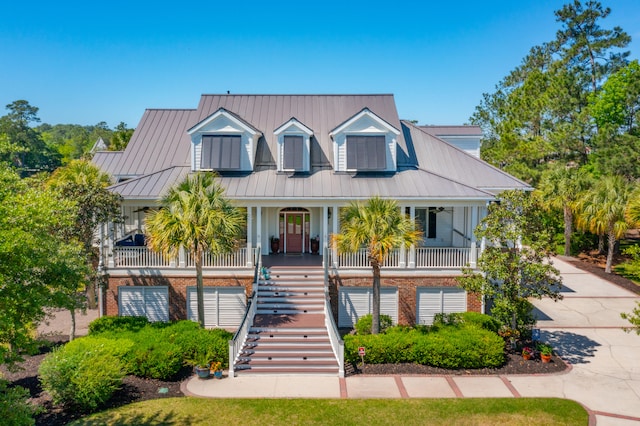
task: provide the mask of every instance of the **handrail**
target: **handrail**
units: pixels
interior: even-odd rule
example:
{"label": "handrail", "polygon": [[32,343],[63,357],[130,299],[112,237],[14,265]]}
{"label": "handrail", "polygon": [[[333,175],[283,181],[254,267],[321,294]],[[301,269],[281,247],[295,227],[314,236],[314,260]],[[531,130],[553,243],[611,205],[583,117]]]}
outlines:
{"label": "handrail", "polygon": [[327,329],[333,351],[337,359],[339,368],[339,377],[344,377],[345,373],[344,364],[344,342],[341,338],[333,317],[333,314],[330,308],[329,283],[329,274],[328,249],[326,246],[323,251],[323,255],[325,260],[324,269],[325,283],[324,287],[325,297],[324,307],[325,319],[325,325]]}
{"label": "handrail", "polygon": [[246,312],[238,329],[231,340],[229,340],[229,377],[231,378],[235,377],[235,372],[234,365],[236,359],[239,355],[246,337],[248,333],[248,329],[253,322],[257,307],[257,295],[259,276],[259,272],[261,268],[261,248],[257,247],[255,252],[256,254],[254,261],[255,268],[254,273],[254,279],[252,285],[252,294],[248,301]]}
{"label": "handrail", "polygon": [[470,238],[461,232],[454,228],[453,227],[453,232],[459,235],[465,239],[465,240],[470,241],[471,241],[471,238]]}

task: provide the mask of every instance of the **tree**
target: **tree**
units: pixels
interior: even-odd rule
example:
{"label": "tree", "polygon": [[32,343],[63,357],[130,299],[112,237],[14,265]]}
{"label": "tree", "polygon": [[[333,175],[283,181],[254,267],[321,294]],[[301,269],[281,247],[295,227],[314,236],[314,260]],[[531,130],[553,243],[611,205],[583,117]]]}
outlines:
{"label": "tree", "polygon": [[109,146],[109,150],[114,151],[121,151],[125,149],[132,136],[134,132],[134,129],[128,129],[125,122],[120,122],[115,128]]}
{"label": "tree", "polygon": [[401,211],[396,201],[377,197],[373,197],[364,204],[357,202],[353,202],[341,211],[340,216],[341,222],[340,233],[332,235],[333,241],[339,253],[354,253],[365,247],[368,252],[368,259],[372,268],[373,278],[372,334],[378,334],[380,329],[380,269],[391,251],[395,248],[404,248],[415,244],[419,239],[422,233],[415,228],[415,224]]}
{"label": "tree", "polygon": [[[69,199],[77,201],[77,208],[75,212],[73,226],[68,228],[66,232],[69,237],[75,238],[83,244],[83,248],[90,270],[95,274],[94,266],[97,262],[97,254],[94,248],[95,233],[98,226],[107,222],[120,220],[120,209],[121,197],[117,194],[110,192],[106,187],[111,184],[110,177],[86,160],[73,160],[67,166],[57,169],[48,181],[48,187],[56,191],[61,199]],[[87,289],[87,301],[90,308],[96,308],[95,286],[93,277],[89,277]]]}
{"label": "tree", "polygon": [[[537,298],[548,297],[554,300],[563,298],[559,292],[561,280],[558,269],[554,268],[550,259],[551,251],[550,238],[542,222],[539,208],[530,195],[519,191],[507,191],[500,194],[500,201],[489,206],[489,213],[476,228],[476,235],[487,240],[489,244],[478,259],[478,267],[482,273],[466,268],[462,277],[457,278],[458,283],[467,291],[476,293],[492,300],[495,311],[491,312],[506,328],[526,330],[520,325],[527,322],[525,317],[530,314],[529,297]],[[519,243],[525,238],[524,245]]]}
{"label": "tree", "polygon": [[245,217],[224,195],[224,190],[213,173],[198,173],[188,176],[181,182],[171,188],[161,201],[161,208],[150,213],[145,220],[149,248],[169,256],[176,256],[180,249],[186,250],[194,259],[196,270],[198,321],[204,328],[204,315],[202,263],[203,254],[207,251],[214,255],[230,252],[237,246],[237,239],[245,225]]}
{"label": "tree", "polygon": [[563,211],[564,227],[564,237],[565,241],[564,256],[570,256],[571,241],[571,237],[573,230],[574,214],[577,210],[578,201],[583,192],[588,187],[588,179],[586,174],[583,169],[575,168],[571,168],[559,166],[552,169],[545,173],[542,178],[538,188],[533,194],[542,202],[542,207],[548,210],[556,209]]}
{"label": "tree", "polygon": [[54,194],[31,182],[19,179],[16,173],[6,167],[0,167],[0,245],[0,362],[12,362],[19,359],[20,350],[28,346],[32,339],[33,326],[45,318],[45,307],[62,307],[71,302],[71,297],[83,283],[86,272],[86,266],[80,245],[75,240],[63,237],[62,231],[73,225],[74,201],[58,199]]}
{"label": "tree", "polygon": [[608,248],[605,272],[611,273],[616,242],[623,237],[629,227],[625,217],[625,211],[630,195],[630,185],[620,176],[605,176],[598,180],[591,190],[584,194],[579,201],[578,208],[580,212],[578,216],[578,226],[597,235],[606,235],[608,244]]}
{"label": "tree", "polygon": [[636,184],[635,188],[629,197],[629,201],[625,211],[625,217],[628,223],[632,226],[640,227],[640,184]]}

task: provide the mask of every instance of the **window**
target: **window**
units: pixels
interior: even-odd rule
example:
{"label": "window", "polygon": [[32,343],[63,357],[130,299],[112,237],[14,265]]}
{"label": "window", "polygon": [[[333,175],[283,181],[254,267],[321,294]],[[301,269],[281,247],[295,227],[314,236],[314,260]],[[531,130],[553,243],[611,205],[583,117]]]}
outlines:
{"label": "window", "polygon": [[303,163],[303,136],[284,135],[284,150],[283,169],[288,170],[301,170],[304,168]]}
{"label": "window", "polygon": [[346,147],[347,151],[347,169],[352,170],[373,171],[386,170],[386,149],[385,136],[361,136],[347,135]]}
{"label": "window", "polygon": [[436,238],[437,220],[437,208],[433,207],[429,207],[428,209],[421,209],[417,208],[415,211],[415,219],[420,229],[423,233],[423,238],[427,238],[432,239]]}
{"label": "window", "polygon": [[224,170],[236,170],[240,169],[241,163],[240,159],[241,135],[202,135],[201,169]]}

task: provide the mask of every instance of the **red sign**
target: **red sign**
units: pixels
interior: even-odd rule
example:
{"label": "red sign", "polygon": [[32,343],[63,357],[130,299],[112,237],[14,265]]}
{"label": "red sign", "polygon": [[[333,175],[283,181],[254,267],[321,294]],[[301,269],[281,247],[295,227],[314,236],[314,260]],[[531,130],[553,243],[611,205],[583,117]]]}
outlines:
{"label": "red sign", "polygon": [[359,347],[358,350],[359,356],[364,356],[365,354],[365,347]]}

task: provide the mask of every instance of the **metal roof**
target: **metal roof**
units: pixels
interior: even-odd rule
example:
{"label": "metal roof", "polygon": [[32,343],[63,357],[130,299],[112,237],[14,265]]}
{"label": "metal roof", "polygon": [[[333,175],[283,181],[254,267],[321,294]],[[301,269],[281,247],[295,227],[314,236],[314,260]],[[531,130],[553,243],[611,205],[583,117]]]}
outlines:
{"label": "metal roof", "polygon": [[419,168],[447,177],[455,181],[481,189],[494,192],[509,189],[532,190],[531,186],[482,160],[452,145],[447,143],[428,133],[423,128],[404,121],[405,131],[405,137],[411,138]]}
{"label": "metal roof", "polygon": [[112,176],[117,175],[119,168],[118,166],[122,155],[124,151],[98,151],[94,153],[92,158],[92,162],[99,168],[104,172]]}
{"label": "metal roof", "polygon": [[424,125],[419,127],[424,131],[432,135],[437,136],[477,136],[482,137],[483,133],[480,126],[470,125],[442,125],[438,126],[434,125]]}

